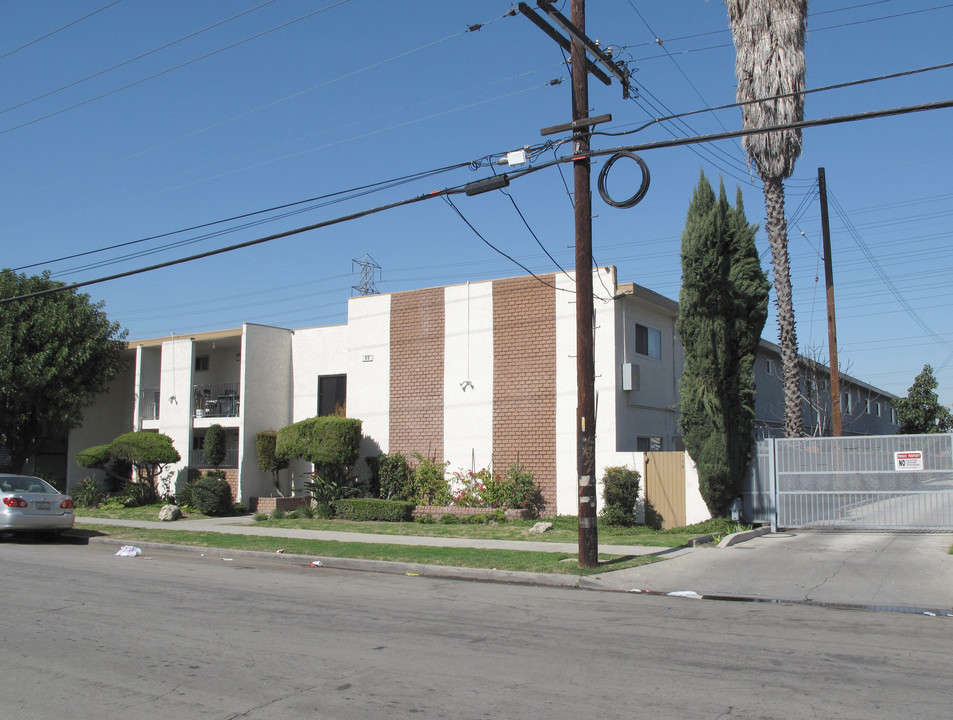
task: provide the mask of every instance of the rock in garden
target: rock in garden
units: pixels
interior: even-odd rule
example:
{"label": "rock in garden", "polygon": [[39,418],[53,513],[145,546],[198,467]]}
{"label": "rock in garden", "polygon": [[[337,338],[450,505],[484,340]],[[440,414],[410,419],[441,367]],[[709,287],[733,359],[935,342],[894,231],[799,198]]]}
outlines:
{"label": "rock in garden", "polygon": [[160,509],[158,517],[158,521],[172,521],[183,518],[183,514],[179,507],[173,504],[167,504]]}
{"label": "rock in garden", "polygon": [[553,528],[553,524],[550,522],[537,522],[530,530],[531,533],[541,534],[547,532]]}

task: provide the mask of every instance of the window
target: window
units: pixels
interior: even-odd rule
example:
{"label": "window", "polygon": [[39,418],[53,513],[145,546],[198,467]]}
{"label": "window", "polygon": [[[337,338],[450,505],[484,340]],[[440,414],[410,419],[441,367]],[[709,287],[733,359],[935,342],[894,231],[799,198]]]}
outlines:
{"label": "window", "polygon": [[877,418],[882,416],[882,409],[881,404],[878,400],[875,404],[875,409]]}
{"label": "window", "polygon": [[865,400],[865,414],[870,414],[871,412],[871,404],[869,398]]}
{"label": "window", "polygon": [[895,425],[897,424],[897,413],[895,408],[891,407],[891,423]]}
{"label": "window", "polygon": [[768,375],[774,375],[774,367],[772,359],[765,359],[765,370]]}
{"label": "window", "polygon": [[842,413],[848,414],[852,412],[852,408],[851,395],[849,391],[843,393],[842,408]]}
{"label": "window", "polygon": [[209,371],[209,356],[207,355],[195,356],[195,371],[198,372]]}
{"label": "window", "polygon": [[662,437],[637,437],[637,443],[636,452],[657,452],[662,450]]}
{"label": "window", "polygon": [[661,331],[636,323],[635,326],[635,352],[640,355],[646,356],[655,359],[661,359]]}
{"label": "window", "polygon": [[346,408],[346,374],[339,375],[326,375],[318,377],[318,416],[344,415]]}

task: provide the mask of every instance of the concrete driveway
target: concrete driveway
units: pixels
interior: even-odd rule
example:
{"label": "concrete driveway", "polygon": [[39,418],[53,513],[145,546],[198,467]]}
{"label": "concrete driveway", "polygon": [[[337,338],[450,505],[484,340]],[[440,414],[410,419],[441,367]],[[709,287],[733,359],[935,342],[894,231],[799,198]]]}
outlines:
{"label": "concrete driveway", "polygon": [[692,591],[701,595],[717,595],[782,600],[950,611],[953,607],[953,555],[949,554],[953,533],[824,533],[813,530],[767,534],[727,548],[702,547],[674,551],[666,562],[604,574],[591,582],[622,589],[659,592]]}

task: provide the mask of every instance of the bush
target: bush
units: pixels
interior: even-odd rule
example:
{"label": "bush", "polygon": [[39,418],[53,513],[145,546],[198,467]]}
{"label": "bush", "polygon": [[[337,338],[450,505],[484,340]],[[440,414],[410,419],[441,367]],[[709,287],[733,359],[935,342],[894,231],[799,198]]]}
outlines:
{"label": "bush", "polygon": [[270,519],[275,520],[279,520],[284,519],[288,516],[285,510],[277,508],[271,513]]}
{"label": "bush", "polygon": [[347,498],[338,500],[334,504],[335,515],[340,518],[349,520],[368,521],[405,522],[413,519],[414,502],[402,501],[384,500],[369,498]]}
{"label": "bush", "polygon": [[276,456],[283,461],[302,458],[335,475],[342,475],[344,467],[354,465],[358,458],[362,424],[360,420],[330,416],[313,417],[282,428],[278,431],[276,442]]}
{"label": "bush", "polygon": [[100,502],[99,509],[105,511],[112,511],[125,509],[127,507],[125,498],[118,496],[111,496]]}
{"label": "bush", "polygon": [[444,513],[440,518],[440,523],[448,525],[451,524],[460,524],[461,521],[459,516],[451,513]]}
{"label": "bush", "polygon": [[224,473],[220,471],[211,471],[203,477],[191,483],[191,502],[201,513],[213,516],[217,515],[221,516],[230,514],[232,510],[232,501],[231,488],[224,478]]}
{"label": "bush", "polygon": [[226,430],[219,424],[213,424],[207,429],[203,443],[203,453],[205,461],[216,468],[225,460],[226,454]]}
{"label": "bush", "polygon": [[177,505],[181,506],[194,506],[194,502],[192,496],[192,490],[195,480],[190,480],[178,486],[175,491],[175,500]]}
{"label": "bush", "polygon": [[498,523],[502,523],[506,521],[505,511],[498,509],[490,513],[485,516],[487,519],[487,523],[493,522]]}
{"label": "bush", "polygon": [[488,516],[484,514],[474,514],[470,515],[462,515],[459,519],[462,524],[487,524],[489,520]]}
{"label": "bush", "polygon": [[89,508],[96,507],[103,498],[103,494],[99,488],[99,484],[94,478],[86,477],[70,490],[70,494],[75,504],[81,507]]}
{"label": "bush", "polygon": [[380,487],[380,498],[388,500],[411,500],[413,495],[413,475],[406,459],[400,452],[389,454],[381,454],[378,459],[378,468]]}
{"label": "bush", "polygon": [[231,511],[231,515],[245,515],[248,511],[246,506],[243,503],[237,502],[232,505]]}
{"label": "bush", "polygon": [[509,482],[507,507],[537,513],[543,504],[541,492],[535,482],[533,475],[517,462],[512,464],[508,470],[507,477]]}
{"label": "bush", "polygon": [[268,516],[267,513],[262,512],[258,512],[254,514],[253,518],[255,522],[262,522],[268,520]]}
{"label": "bush", "polygon": [[445,474],[446,463],[439,463],[433,458],[426,458],[419,453],[415,453],[417,463],[413,473],[413,500],[422,505],[448,505],[451,501],[449,483]]}
{"label": "bush", "polygon": [[623,466],[605,467],[603,482],[604,486],[603,491],[604,505],[601,515],[604,521],[610,525],[623,526],[631,526],[636,524],[635,513],[635,508],[638,502],[639,491],[640,473]]}
{"label": "bush", "polygon": [[425,524],[435,524],[436,522],[435,518],[431,514],[427,514],[414,518],[414,523]]}
{"label": "bush", "polygon": [[131,508],[139,507],[155,503],[158,498],[152,485],[144,481],[140,482],[127,482],[123,487],[121,491],[124,502],[126,507]]}

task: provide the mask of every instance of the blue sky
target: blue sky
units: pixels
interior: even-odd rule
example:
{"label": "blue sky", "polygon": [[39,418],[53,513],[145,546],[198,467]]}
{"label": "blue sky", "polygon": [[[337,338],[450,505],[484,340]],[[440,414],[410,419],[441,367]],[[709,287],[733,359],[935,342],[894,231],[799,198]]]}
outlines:
{"label": "blue sky", "polygon": [[[271,213],[69,259],[61,258],[470,161],[544,142],[538,130],[570,120],[570,74],[558,46],[504,0],[464,1],[304,0],[119,0],[5,2],[0,38],[0,145],[5,171],[0,178],[1,265],[70,282],[89,280],[318,222],[488,176],[492,170],[463,167],[374,192],[297,205],[297,214]],[[815,188],[818,167],[825,167],[829,187],[840,358],[849,373],[902,396],[925,362],[936,368],[943,402],[953,403],[953,248],[950,238],[953,109],[804,130],[804,151],[786,188],[797,328],[802,351],[827,355],[819,208]],[[346,300],[360,279],[351,260],[368,254],[382,267],[377,288],[385,292],[523,274],[524,270],[486,245],[442,199],[436,199],[231,253],[86,288],[135,339],[234,327],[245,321],[298,328],[346,321]],[[734,102],[734,53],[724,4],[715,0],[590,0],[586,32],[631,65],[640,98],[624,100],[619,85],[590,84],[590,113],[614,116],[601,130],[630,131],[658,117]],[[653,183],[641,205],[621,211],[594,197],[594,259],[619,268],[619,276],[677,300],[680,280],[679,245],[689,199],[702,169],[713,182],[724,179],[730,196],[741,186],[749,221],[763,225],[763,195],[736,139],[709,145],[645,151]],[[808,89],[951,62],[953,4],[932,0],[832,0],[810,2],[806,51]],[[531,173],[501,192],[454,199],[457,207],[485,239],[535,273],[559,271],[535,239],[567,270],[574,264],[569,167]],[[953,98],[953,68],[807,96],[805,115],[808,120]],[[654,124],[630,136],[593,138],[594,149],[739,129],[741,112],[735,108]],[[615,195],[629,195],[634,177],[620,164],[609,180]],[[773,309],[763,336],[778,341]],[[766,270],[771,260],[763,230],[758,238]]]}

